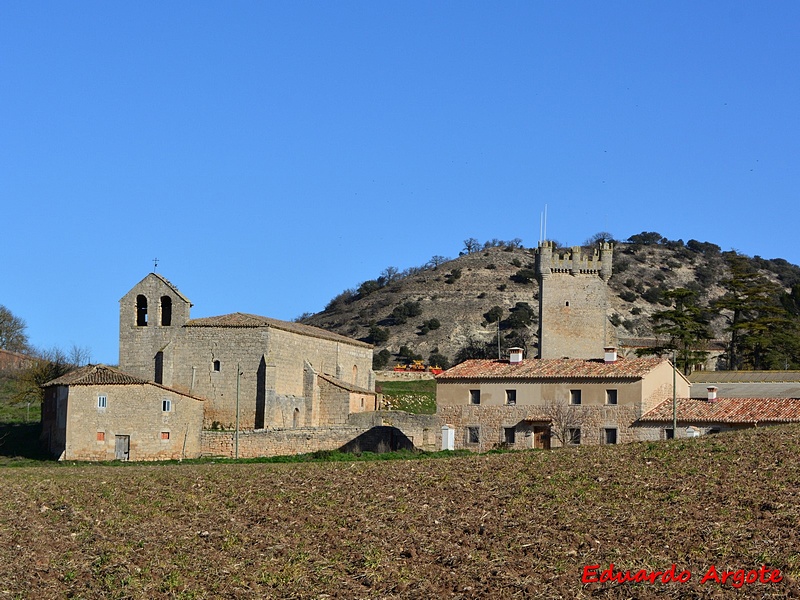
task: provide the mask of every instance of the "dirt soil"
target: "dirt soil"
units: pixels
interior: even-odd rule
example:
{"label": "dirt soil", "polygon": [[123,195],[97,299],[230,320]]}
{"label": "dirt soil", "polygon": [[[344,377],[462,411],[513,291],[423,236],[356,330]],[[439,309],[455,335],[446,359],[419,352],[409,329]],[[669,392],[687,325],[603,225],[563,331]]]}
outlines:
{"label": "dirt soil", "polygon": [[[0,598],[605,598],[800,598],[800,426],[759,429],[692,440],[424,460],[297,464],[199,464],[100,466],[92,465],[9,468],[0,469]],[[598,573],[611,565],[618,570],[689,571],[692,579],[684,583],[581,583],[585,566],[599,565]],[[780,569],[782,582],[751,583],[735,590],[729,582],[699,582],[712,565],[719,571]]]}

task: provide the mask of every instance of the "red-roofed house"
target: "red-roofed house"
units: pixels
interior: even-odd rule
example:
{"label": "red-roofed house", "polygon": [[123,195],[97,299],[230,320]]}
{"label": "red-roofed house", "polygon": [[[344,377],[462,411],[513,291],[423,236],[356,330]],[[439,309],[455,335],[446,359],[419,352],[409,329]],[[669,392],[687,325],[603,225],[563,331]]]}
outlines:
{"label": "red-roofed house", "polygon": [[444,423],[455,429],[455,447],[484,450],[503,445],[519,448],[544,448],[565,443],[595,444],[616,443],[658,438],[663,434],[657,429],[636,428],[635,424],[640,417],[672,395],[674,376],[678,396],[689,396],[689,381],[680,373],[675,373],[670,362],[660,358],[618,358],[614,349],[608,349],[605,359],[522,359],[521,350],[512,349],[510,360],[468,360],[437,376],[437,413]]}
{"label": "red-roofed house", "polygon": [[[770,397],[747,398],[743,397],[717,397],[716,388],[712,386],[708,388],[707,398],[678,397],[676,404],[677,421],[679,437],[697,435],[739,429],[796,422],[800,422],[800,398]],[[640,417],[639,424],[642,428],[671,428],[673,420],[673,403],[671,399],[667,399]],[[686,428],[683,433],[680,428]]]}

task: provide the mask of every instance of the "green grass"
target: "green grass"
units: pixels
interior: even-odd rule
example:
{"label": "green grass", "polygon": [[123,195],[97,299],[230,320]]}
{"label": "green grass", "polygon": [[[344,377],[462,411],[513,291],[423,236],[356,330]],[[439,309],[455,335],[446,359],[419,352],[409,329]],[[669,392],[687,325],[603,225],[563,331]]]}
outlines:
{"label": "green grass", "polygon": [[376,382],[384,396],[384,403],[394,410],[399,410],[419,414],[434,414],[436,410],[435,394],[436,390],[436,382],[432,378],[422,380],[381,381]]}

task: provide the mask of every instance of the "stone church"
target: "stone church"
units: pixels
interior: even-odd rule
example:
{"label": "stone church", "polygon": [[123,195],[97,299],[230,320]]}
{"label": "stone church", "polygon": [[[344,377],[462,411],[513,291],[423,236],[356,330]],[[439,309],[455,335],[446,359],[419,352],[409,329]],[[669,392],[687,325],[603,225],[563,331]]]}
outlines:
{"label": "stone church", "polygon": [[150,273],[120,300],[119,367],[123,372],[204,399],[204,428],[233,428],[238,420],[240,429],[315,427],[344,424],[352,413],[375,411],[377,401],[372,363],[372,347],[368,344],[311,326],[242,313],[195,319],[190,318],[191,302],[171,283],[157,273]]}

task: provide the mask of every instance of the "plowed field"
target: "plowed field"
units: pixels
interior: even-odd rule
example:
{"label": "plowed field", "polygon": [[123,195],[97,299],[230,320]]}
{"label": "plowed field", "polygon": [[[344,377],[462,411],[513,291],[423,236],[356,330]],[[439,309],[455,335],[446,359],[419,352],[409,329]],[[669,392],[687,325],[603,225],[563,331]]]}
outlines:
{"label": "plowed field", "polygon": [[[696,440],[422,460],[299,464],[200,464],[101,466],[92,465],[9,468],[0,469],[0,598],[611,598],[800,598],[800,427],[792,426],[718,435]],[[586,566],[597,565],[597,575],[613,563],[615,571],[689,571],[690,581],[662,583],[659,574],[655,582],[581,582]],[[699,583],[712,566],[722,572],[780,569],[781,582],[749,582],[736,589],[733,575],[723,584],[714,579]]]}

